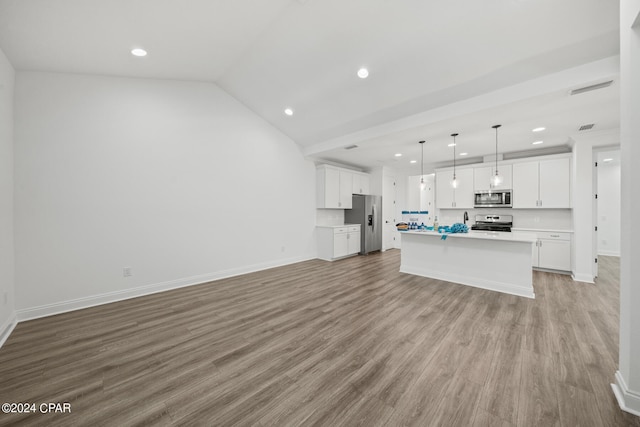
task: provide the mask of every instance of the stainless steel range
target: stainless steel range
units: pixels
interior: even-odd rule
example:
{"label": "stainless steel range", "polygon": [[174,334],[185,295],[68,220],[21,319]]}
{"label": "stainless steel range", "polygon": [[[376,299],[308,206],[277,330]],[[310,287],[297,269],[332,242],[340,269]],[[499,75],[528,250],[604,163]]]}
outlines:
{"label": "stainless steel range", "polygon": [[513,224],[513,215],[494,215],[491,214],[487,215],[475,215],[475,224],[470,228],[473,230],[492,231],[510,232]]}

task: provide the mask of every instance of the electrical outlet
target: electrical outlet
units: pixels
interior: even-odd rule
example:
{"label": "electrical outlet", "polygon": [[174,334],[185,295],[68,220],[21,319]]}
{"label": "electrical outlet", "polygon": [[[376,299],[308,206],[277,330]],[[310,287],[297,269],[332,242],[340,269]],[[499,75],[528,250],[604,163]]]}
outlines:
{"label": "electrical outlet", "polygon": [[285,248],[286,250],[285,246],[282,246],[281,248],[281,252],[285,252]]}
{"label": "electrical outlet", "polygon": [[128,277],[132,276],[132,268],[130,267],[124,267],[123,270],[123,277]]}

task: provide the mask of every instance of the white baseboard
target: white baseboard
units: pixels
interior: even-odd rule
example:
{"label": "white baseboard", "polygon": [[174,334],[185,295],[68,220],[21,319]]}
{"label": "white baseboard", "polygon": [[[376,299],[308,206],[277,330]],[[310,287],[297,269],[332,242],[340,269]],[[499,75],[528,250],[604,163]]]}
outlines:
{"label": "white baseboard", "polygon": [[105,304],[138,297],[179,288],[201,284],[221,279],[292,264],[316,258],[315,254],[313,254],[257,264],[195,276],[147,285],[120,291],[117,291],[48,304],[40,306],[16,310],[17,322],[35,319]]}
{"label": "white baseboard", "polygon": [[410,274],[426,277],[479,288],[494,291],[530,298],[535,298],[533,287],[529,289],[509,283],[485,280],[474,277],[462,275],[455,272],[445,272],[425,267],[421,268],[412,268],[401,264],[400,268],[400,272]]}
{"label": "white baseboard", "polygon": [[615,377],[616,383],[611,385],[619,405],[621,409],[637,416],[640,416],[640,393],[629,390],[624,379],[619,371],[616,371]]}
{"label": "white baseboard", "polygon": [[611,256],[620,257],[620,253],[618,250],[617,252],[611,251],[598,251],[598,255],[607,256]]}
{"label": "white baseboard", "polygon": [[571,276],[574,281],[584,282],[587,283],[591,283],[591,284],[595,283],[594,280],[593,275],[589,273],[587,274],[579,274],[573,273]]}
{"label": "white baseboard", "polygon": [[10,316],[0,327],[0,348],[2,347],[16,326],[17,324],[17,317],[15,312],[10,315]]}

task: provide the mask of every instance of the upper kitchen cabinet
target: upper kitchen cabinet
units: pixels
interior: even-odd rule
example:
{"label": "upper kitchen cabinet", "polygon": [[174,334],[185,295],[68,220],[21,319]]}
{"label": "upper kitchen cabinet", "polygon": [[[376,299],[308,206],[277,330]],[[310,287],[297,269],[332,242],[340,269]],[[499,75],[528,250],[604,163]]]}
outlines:
{"label": "upper kitchen cabinet", "polygon": [[494,185],[491,183],[491,179],[495,174],[495,166],[489,166],[477,167],[473,169],[474,173],[474,188],[476,192],[480,192],[494,190],[512,190],[513,186],[512,175],[512,165],[498,165],[498,173],[503,179],[502,183],[498,185]]}
{"label": "upper kitchen cabinet", "polygon": [[353,179],[352,186],[352,194],[363,194],[365,195],[370,194],[370,175],[365,173],[352,172]]}
{"label": "upper kitchen cabinet", "polygon": [[319,165],[316,170],[316,190],[317,208],[336,209],[352,209],[353,173],[342,169],[326,165]]}
{"label": "upper kitchen cabinet", "polygon": [[436,208],[441,209],[472,209],[474,206],[474,172],[473,168],[456,169],[456,179],[458,186],[454,189],[451,184],[453,177],[453,170],[451,169],[436,171],[435,177],[436,185],[436,193],[435,197],[436,203]]}
{"label": "upper kitchen cabinet", "polygon": [[530,208],[534,209],[545,208],[571,208],[571,188],[570,157],[560,158],[513,164],[513,208]]}

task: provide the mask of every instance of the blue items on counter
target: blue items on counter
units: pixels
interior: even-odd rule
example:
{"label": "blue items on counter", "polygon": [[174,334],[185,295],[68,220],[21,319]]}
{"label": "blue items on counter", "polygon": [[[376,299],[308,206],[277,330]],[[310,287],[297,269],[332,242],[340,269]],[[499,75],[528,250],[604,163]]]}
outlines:
{"label": "blue items on counter", "polygon": [[456,233],[468,233],[468,226],[465,224],[460,223],[456,223],[451,226],[449,226],[439,227],[439,232],[442,232],[441,240],[446,240],[447,236],[447,234]]}
{"label": "blue items on counter", "polygon": [[453,233],[468,233],[468,227],[466,224],[458,223],[454,223],[450,228],[450,232]]}

